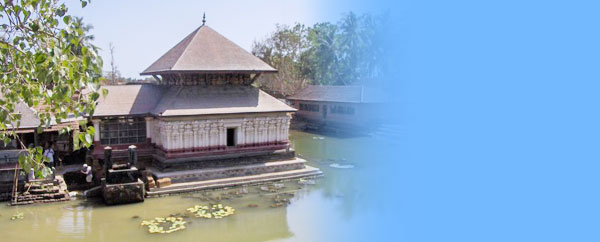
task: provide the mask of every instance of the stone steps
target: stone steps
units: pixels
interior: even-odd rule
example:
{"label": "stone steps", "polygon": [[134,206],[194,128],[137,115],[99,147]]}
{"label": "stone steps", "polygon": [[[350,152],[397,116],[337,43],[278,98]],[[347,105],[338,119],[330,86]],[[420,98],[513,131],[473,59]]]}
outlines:
{"label": "stone steps", "polygon": [[66,188],[66,184],[62,178],[58,175],[54,181],[38,181],[30,183],[25,185],[25,187],[29,187],[29,189],[19,193],[17,197],[16,203],[12,198],[10,205],[23,205],[41,203],[47,203],[65,201],[69,201],[70,197]]}
{"label": "stone steps", "polygon": [[267,173],[263,174],[234,177],[192,182],[176,183],[166,187],[160,188],[152,188],[147,192],[147,196],[156,196],[179,193],[191,192],[206,189],[211,189],[234,186],[249,184],[269,182],[283,180],[322,175],[322,172],[317,168],[306,166],[304,168],[300,169],[285,171]]}
{"label": "stone steps", "polygon": [[171,182],[176,183],[180,183],[200,181],[219,179],[226,178],[239,177],[269,173],[295,170],[302,169],[305,167],[306,160],[296,157],[287,160],[245,165],[241,165],[217,168],[192,169],[186,170],[165,172],[150,168],[154,177],[158,180],[164,178],[170,178]]}

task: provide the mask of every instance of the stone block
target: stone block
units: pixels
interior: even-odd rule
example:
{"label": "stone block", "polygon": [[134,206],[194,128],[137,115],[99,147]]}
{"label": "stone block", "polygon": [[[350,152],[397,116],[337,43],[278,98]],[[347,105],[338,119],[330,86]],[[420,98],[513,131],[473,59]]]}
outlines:
{"label": "stone block", "polygon": [[105,203],[109,205],[130,203],[137,202],[142,202],[144,199],[144,192],[145,194],[144,183],[140,180],[134,183],[120,184],[103,184],[103,188],[102,190]]}
{"label": "stone block", "polygon": [[165,187],[171,185],[171,179],[169,178],[163,178],[156,180],[156,182],[159,188]]}
{"label": "stone block", "polygon": [[154,178],[150,176],[148,177],[147,178],[148,189],[150,188],[154,188],[156,187],[156,183],[154,179],[152,179]]}

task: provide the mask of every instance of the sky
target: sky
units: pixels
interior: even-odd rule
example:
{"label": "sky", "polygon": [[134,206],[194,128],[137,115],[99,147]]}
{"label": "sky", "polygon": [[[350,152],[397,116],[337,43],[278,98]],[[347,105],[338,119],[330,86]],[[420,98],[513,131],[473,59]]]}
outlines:
{"label": "sky", "polygon": [[316,0],[293,0],[289,1],[273,0],[239,1],[224,0],[220,1],[185,1],[177,0],[171,1],[141,0],[116,1],[112,0],[94,1],[83,9],[77,0],[69,0],[68,5],[70,14],[83,17],[85,22],[94,26],[92,33],[95,38],[94,44],[101,48],[101,55],[104,61],[104,71],[110,71],[110,60],[109,43],[113,43],[115,50],[114,59],[120,73],[123,77],[140,78],[139,73],[141,72],[186,36],[202,24],[202,14],[206,13],[206,24],[250,52],[253,41],[263,39],[273,31],[277,23],[290,25],[297,23],[312,25],[318,22],[329,21],[335,22],[345,13],[351,11],[359,13],[369,12],[363,9],[353,8],[354,4],[334,4],[335,7],[325,7],[335,2],[324,3]]}

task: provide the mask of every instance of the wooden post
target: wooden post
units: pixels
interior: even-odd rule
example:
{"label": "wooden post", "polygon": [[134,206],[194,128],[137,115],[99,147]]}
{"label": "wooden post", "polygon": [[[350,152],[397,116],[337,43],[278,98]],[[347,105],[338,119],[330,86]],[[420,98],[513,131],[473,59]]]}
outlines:
{"label": "wooden post", "polygon": [[[13,190],[12,192],[13,204],[16,204],[18,196],[17,197],[18,189],[18,176],[19,166],[18,162],[16,162],[15,167],[15,169],[13,181]],[[6,161],[8,162],[9,160],[8,156],[5,156]]]}

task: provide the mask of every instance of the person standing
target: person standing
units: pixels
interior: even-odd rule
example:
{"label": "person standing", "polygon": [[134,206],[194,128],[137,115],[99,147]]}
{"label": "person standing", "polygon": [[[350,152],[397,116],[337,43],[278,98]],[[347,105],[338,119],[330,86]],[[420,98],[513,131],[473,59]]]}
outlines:
{"label": "person standing", "polygon": [[52,143],[48,142],[47,144],[46,142],[45,149],[43,155],[44,156],[47,158],[48,162],[48,166],[50,167],[54,167],[54,151],[52,148]]}

